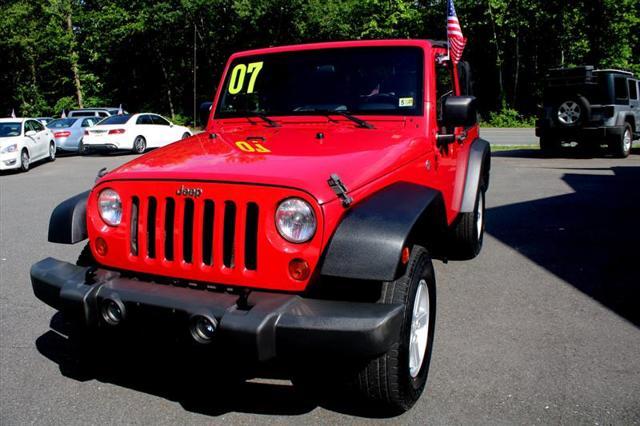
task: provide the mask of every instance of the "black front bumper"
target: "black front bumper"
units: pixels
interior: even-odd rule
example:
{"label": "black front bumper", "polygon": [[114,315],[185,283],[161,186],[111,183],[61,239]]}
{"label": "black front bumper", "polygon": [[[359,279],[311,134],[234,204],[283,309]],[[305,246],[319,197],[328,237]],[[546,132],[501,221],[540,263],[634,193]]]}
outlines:
{"label": "black front bumper", "polygon": [[152,311],[184,325],[186,330],[193,315],[205,315],[218,320],[215,343],[217,347],[254,354],[262,362],[276,357],[302,354],[371,357],[385,353],[399,337],[403,310],[402,305],[332,301],[305,298],[295,295],[252,291],[245,303],[239,304],[239,295],[160,284],[121,277],[118,273],[100,268],[87,276],[89,269],[47,257],[31,267],[31,277],[34,293],[40,300],[72,317],[76,317],[90,326],[103,325],[99,309],[105,299],[121,302],[125,309],[123,324]]}

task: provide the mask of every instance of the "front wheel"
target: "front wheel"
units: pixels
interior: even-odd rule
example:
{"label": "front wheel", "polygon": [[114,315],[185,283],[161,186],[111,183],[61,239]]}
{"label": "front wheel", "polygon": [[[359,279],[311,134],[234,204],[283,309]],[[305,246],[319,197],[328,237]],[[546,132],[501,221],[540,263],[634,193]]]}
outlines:
{"label": "front wheel", "polygon": [[409,410],[422,394],[426,384],[433,344],[435,323],[436,291],[435,275],[431,259],[426,249],[420,246],[414,246],[404,275],[395,281],[383,283],[379,303],[392,303],[404,305],[402,324],[398,339],[388,352],[373,360],[359,373],[356,382],[356,387],[367,400],[383,407],[389,412],[399,413]]}
{"label": "front wheel", "polygon": [[50,143],[49,150],[49,154],[48,161],[52,162],[55,161],[56,155],[56,149],[55,142],[51,141]]}
{"label": "front wheel", "polygon": [[134,141],[132,152],[137,154],[141,154],[145,152],[146,148],[146,141],[144,137],[140,136],[138,136]]}
{"label": "front wheel", "polygon": [[23,149],[21,153],[21,161],[19,170],[22,172],[27,172],[29,169],[30,164],[30,160],[29,155],[26,149]]}

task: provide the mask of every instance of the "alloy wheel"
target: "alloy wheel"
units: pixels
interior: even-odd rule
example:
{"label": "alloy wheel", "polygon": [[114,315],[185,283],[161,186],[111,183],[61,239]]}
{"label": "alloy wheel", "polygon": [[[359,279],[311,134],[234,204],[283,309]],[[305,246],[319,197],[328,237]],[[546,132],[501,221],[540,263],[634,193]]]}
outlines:
{"label": "alloy wheel", "polygon": [[416,378],[420,371],[425,358],[429,333],[430,303],[428,286],[425,280],[421,279],[418,285],[414,301],[411,328],[409,348],[409,373],[412,378]]}
{"label": "alloy wheel", "polygon": [[573,101],[566,101],[559,106],[557,116],[559,121],[563,124],[567,125],[571,125],[577,123],[580,118],[581,114],[581,109],[577,102]]}

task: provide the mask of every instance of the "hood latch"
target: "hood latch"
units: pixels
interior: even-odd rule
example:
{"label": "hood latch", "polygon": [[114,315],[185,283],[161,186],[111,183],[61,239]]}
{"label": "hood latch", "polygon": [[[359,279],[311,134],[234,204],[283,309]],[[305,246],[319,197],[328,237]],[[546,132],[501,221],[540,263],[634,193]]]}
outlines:
{"label": "hood latch", "polygon": [[332,174],[327,182],[330,187],[334,192],[342,201],[343,207],[347,208],[353,203],[353,198],[348,195],[348,190],[337,174]]}

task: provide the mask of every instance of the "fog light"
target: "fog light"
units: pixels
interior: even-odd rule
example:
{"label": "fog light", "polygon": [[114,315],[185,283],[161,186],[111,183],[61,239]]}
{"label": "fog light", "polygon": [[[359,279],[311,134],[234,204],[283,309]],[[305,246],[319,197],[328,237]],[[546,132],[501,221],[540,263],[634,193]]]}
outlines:
{"label": "fog light", "polygon": [[205,316],[201,315],[197,315],[192,318],[190,326],[190,331],[192,336],[195,341],[199,343],[206,344],[211,342],[215,336],[218,324],[214,318],[209,318]]}
{"label": "fog light", "polygon": [[309,277],[310,271],[309,265],[306,260],[300,259],[292,259],[289,264],[289,273],[291,277],[295,280],[300,281],[304,281]]}
{"label": "fog light", "polygon": [[124,317],[124,306],[114,300],[110,299],[107,299],[103,302],[101,311],[102,317],[105,322],[111,325],[117,325],[121,322]]}
{"label": "fog light", "polygon": [[95,240],[95,248],[97,252],[100,256],[106,256],[108,251],[107,243],[106,242],[103,238],[99,237]]}

